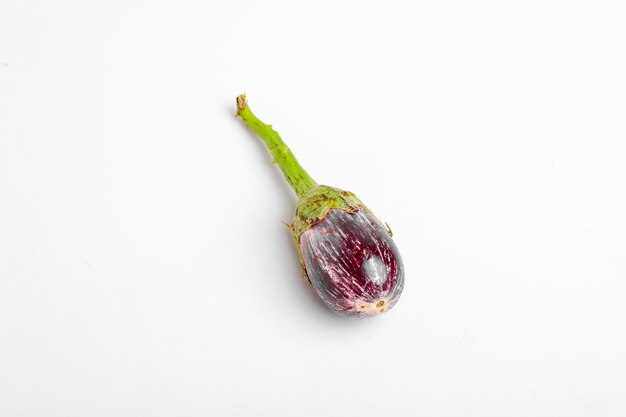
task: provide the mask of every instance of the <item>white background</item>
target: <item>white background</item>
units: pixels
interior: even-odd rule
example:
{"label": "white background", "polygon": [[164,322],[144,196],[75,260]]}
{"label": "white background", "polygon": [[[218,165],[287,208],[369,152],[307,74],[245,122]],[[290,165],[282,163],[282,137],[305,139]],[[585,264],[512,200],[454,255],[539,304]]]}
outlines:
{"label": "white background", "polygon": [[[359,2],[26,1],[2,0],[0,7],[0,416],[626,416],[626,4],[622,1],[503,1]],[[263,146],[235,117],[234,98],[246,91],[252,110],[277,129],[317,182],[352,190],[381,218],[389,222],[405,262],[407,284],[395,309],[372,320],[347,320],[328,312],[301,278],[295,247],[282,221],[290,222],[296,199]]]}

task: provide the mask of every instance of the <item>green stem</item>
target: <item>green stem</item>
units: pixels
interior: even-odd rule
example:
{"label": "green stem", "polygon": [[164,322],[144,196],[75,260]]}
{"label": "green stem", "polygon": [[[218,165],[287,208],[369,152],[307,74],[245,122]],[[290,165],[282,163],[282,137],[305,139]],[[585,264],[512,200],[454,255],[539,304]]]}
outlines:
{"label": "green stem", "polygon": [[301,197],[318,185],[302,167],[298,162],[293,154],[283,141],[277,132],[273,130],[271,125],[267,125],[260,120],[253,114],[248,106],[245,95],[241,94],[237,99],[237,114],[246,124],[250,128],[264,141],[268,149],[274,157],[274,162],[278,165],[286,179],[299,197]]}

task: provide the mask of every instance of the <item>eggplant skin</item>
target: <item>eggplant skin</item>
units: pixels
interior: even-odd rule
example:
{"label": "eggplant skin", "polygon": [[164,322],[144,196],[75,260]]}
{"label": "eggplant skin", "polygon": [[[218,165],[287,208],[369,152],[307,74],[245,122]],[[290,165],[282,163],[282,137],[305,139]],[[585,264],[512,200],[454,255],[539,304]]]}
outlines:
{"label": "eggplant skin", "polygon": [[340,315],[351,317],[365,317],[382,313],[393,307],[399,298],[404,286],[404,268],[398,249],[386,229],[377,218],[364,207],[352,212],[333,207],[328,211],[322,219],[301,234],[299,243],[304,268],[309,280],[320,297],[329,308]]}

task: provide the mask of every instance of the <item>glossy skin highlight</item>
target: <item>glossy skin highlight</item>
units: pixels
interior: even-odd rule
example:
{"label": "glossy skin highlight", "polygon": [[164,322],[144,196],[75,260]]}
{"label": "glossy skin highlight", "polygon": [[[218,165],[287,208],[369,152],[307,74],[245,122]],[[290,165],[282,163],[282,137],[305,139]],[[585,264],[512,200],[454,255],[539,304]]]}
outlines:
{"label": "glossy skin highlight", "polygon": [[311,283],[322,300],[330,309],[341,315],[352,317],[359,317],[375,315],[387,311],[395,305],[402,291],[404,283],[404,268],[397,248],[383,225],[372,215],[364,209],[352,212],[332,208],[321,221],[311,227],[300,236],[300,245],[305,269]]}

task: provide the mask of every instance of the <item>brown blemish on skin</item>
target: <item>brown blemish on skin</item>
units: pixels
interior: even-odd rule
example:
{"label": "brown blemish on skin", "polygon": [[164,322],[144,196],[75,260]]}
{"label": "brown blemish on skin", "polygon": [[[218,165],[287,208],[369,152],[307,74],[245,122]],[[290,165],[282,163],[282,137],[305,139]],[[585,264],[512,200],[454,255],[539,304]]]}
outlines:
{"label": "brown blemish on skin", "polygon": [[363,305],[361,305],[360,308],[363,309],[366,307]]}
{"label": "brown blemish on skin", "polygon": [[383,306],[385,304],[384,300],[380,300],[375,306],[378,308]]}

